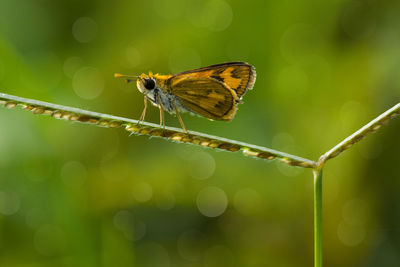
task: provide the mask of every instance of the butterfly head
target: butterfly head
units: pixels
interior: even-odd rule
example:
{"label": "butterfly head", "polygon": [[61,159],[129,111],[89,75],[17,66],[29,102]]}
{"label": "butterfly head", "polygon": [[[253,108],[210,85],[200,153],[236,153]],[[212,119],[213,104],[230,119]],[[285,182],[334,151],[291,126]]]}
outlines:
{"label": "butterfly head", "polygon": [[142,93],[147,95],[147,94],[151,92],[156,88],[157,83],[152,73],[148,73],[150,74],[142,74],[137,78],[136,82],[138,90]]}
{"label": "butterfly head", "polygon": [[153,91],[156,87],[157,83],[155,78],[153,74],[151,72],[148,74],[144,74],[144,73],[139,76],[136,76],[124,75],[116,73],[114,76],[117,78],[126,78],[126,82],[128,83],[133,81],[136,80],[137,87],[140,92],[146,95]]}

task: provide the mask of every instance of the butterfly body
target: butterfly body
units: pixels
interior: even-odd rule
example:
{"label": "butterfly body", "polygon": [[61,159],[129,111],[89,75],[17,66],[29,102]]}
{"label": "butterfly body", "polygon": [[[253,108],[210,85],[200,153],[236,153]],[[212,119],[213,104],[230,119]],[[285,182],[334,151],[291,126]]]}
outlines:
{"label": "butterfly body", "polygon": [[[255,68],[247,63],[241,62],[229,62],[210,66],[193,70],[187,71],[172,75],[163,75],[150,73],[137,76],[132,76],[137,78],[136,83],[139,90],[145,97],[145,108],[140,119],[144,119],[148,99],[154,105],[159,107],[161,124],[165,125],[165,121],[163,115],[164,110],[170,113],[177,115],[185,131],[182,119],[180,118],[179,111],[184,112],[190,112],[202,116],[211,120],[216,120],[229,121],[233,119],[237,110],[237,106],[248,89],[252,89],[254,85],[256,77]],[[116,74],[116,77],[133,77],[124,75]]]}
{"label": "butterfly body", "polygon": [[[151,72],[148,74],[142,74],[140,79],[137,80],[137,84],[138,90],[144,94],[145,96],[153,105],[158,107],[160,105],[166,111],[172,114],[176,114],[174,103],[178,106],[179,111],[186,112],[191,112],[187,109],[180,103],[179,98],[172,94],[168,87],[167,83],[171,75],[166,75],[152,74]],[[148,79],[153,79],[155,85],[154,89],[147,89],[142,81]]]}

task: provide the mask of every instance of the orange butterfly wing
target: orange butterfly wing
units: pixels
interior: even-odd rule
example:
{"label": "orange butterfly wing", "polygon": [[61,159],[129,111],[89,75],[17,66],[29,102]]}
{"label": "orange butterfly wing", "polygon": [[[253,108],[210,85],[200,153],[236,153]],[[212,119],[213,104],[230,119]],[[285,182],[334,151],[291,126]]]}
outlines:
{"label": "orange butterfly wing", "polygon": [[187,76],[183,77],[176,78],[172,77],[170,81],[170,90],[172,94],[178,97],[182,105],[188,109],[204,117],[214,120],[222,120],[229,121],[233,119],[237,109],[236,105],[237,105],[238,98],[235,92],[223,83],[215,79],[211,78]]}
{"label": "orange butterfly wing", "polygon": [[195,77],[212,78],[221,82],[225,84],[230,88],[235,91],[239,99],[241,99],[248,89],[252,89],[254,85],[256,77],[256,73],[255,68],[247,63],[243,62],[231,62],[229,63],[224,63],[210,66],[188,71],[183,72],[173,75],[173,79],[184,79],[190,77]]}

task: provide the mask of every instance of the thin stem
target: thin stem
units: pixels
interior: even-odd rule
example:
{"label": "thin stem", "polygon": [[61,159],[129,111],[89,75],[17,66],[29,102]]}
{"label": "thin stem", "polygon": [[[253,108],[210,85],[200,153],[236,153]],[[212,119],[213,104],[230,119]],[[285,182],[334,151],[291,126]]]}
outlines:
{"label": "thin stem", "polygon": [[197,132],[191,131],[187,133],[181,129],[170,127],[164,127],[151,123],[141,121],[139,126],[136,120],[99,113],[80,109],[67,106],[63,106],[31,99],[23,98],[2,93],[0,93],[0,106],[3,105],[8,108],[21,107],[26,110],[31,111],[35,114],[49,115],[53,118],[79,122],[92,125],[111,128],[117,128],[124,127],[126,131],[137,134],[163,138],[178,142],[198,145],[215,149],[219,149],[232,152],[241,151],[248,156],[270,160],[277,159],[291,166],[297,166],[307,168],[314,168],[317,162],[268,148],[228,139]]}
{"label": "thin stem", "polygon": [[322,167],[325,162],[330,159],[335,157],[352,146],[356,143],[362,140],[363,138],[379,129],[382,125],[386,123],[400,114],[400,103],[397,104],[371,121],[335,146],[330,150],[320,157],[318,162],[318,166]]}
{"label": "thin stem", "polygon": [[315,169],[313,170],[314,178],[314,267],[322,267],[322,169],[317,170]]}

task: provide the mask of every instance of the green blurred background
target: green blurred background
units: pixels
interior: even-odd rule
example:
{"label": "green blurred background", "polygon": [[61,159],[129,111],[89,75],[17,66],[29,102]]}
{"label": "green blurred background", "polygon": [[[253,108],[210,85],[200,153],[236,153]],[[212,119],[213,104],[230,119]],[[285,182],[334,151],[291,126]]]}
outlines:
{"label": "green blurred background", "polygon": [[[257,68],[257,79],[254,90],[247,93],[233,122],[213,122],[186,114],[182,116],[188,129],[253,143],[314,159],[368,121],[398,102],[400,98],[400,2],[387,0],[276,1],[204,0],[93,1],[0,0],[0,92],[137,119],[143,109],[143,98],[134,85],[113,78],[113,73],[139,74],[150,71],[168,74],[227,61],[247,61]],[[0,114],[0,266],[288,266],[313,266],[313,198],[311,170],[288,167],[281,163],[245,158],[239,153],[227,153],[140,136],[131,136],[119,129],[106,129],[33,115],[25,111],[1,109]],[[324,266],[400,266],[400,260],[400,138],[400,121],[395,121],[332,161],[324,169]],[[159,110],[149,107],[147,120],[158,123]],[[167,125],[179,126],[177,119],[167,114]]]}

